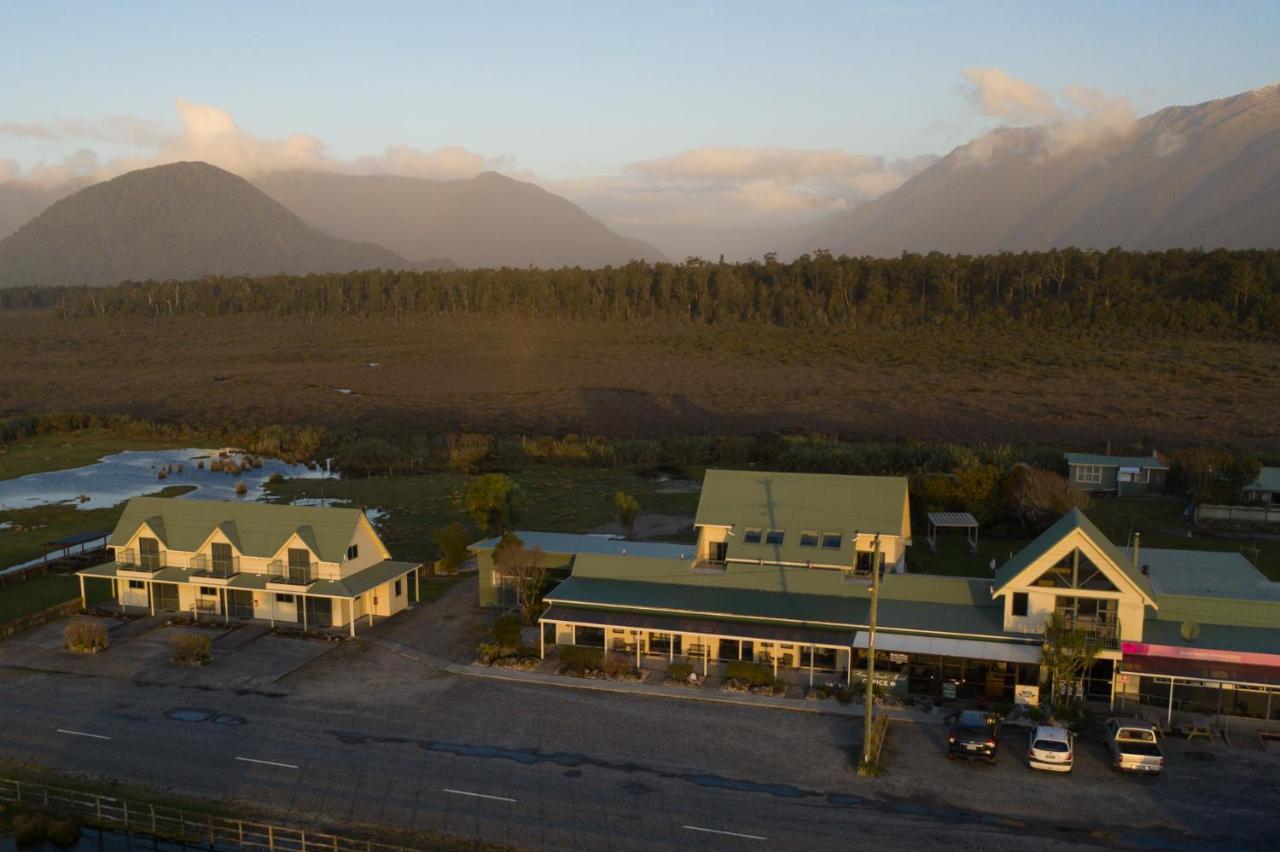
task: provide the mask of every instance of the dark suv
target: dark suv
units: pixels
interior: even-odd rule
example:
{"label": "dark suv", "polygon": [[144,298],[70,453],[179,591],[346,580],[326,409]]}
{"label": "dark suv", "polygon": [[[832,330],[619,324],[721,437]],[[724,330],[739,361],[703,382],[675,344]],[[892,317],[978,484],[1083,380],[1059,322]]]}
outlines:
{"label": "dark suv", "polygon": [[999,730],[999,719],[997,715],[981,711],[966,710],[952,716],[948,739],[948,758],[984,759],[989,763],[995,763],[997,741]]}

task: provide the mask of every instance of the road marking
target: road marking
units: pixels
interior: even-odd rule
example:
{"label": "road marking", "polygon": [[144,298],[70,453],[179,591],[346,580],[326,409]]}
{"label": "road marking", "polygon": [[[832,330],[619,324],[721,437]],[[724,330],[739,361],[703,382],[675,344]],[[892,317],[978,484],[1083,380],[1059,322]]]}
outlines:
{"label": "road marking", "polygon": [[740,833],[688,825],[683,825],[682,828],[688,830],[713,834],[722,835],[758,841],[764,841],[768,839],[763,836]]}
{"label": "road marking", "polygon": [[284,768],[297,769],[300,768],[296,765],[272,761],[249,758],[245,757],[237,756],[235,760],[251,763],[274,766]]}
{"label": "road marking", "polygon": [[58,733],[77,736],[93,738],[103,740],[110,740],[111,736],[107,736],[84,732],[65,729],[57,729]]}
{"label": "road marking", "polygon": [[512,803],[517,803],[516,799],[512,798],[478,793],[448,788],[444,788],[443,792],[451,794]]}
{"label": "road marking", "polygon": [[403,652],[397,651],[396,653],[401,656],[412,661],[416,662],[420,662],[419,659],[408,654]]}

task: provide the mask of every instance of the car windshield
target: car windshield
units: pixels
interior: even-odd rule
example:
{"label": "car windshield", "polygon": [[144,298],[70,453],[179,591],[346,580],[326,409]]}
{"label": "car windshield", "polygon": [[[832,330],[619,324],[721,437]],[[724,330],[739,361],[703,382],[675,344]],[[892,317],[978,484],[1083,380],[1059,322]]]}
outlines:
{"label": "car windshield", "polygon": [[982,713],[975,711],[963,711],[959,716],[956,723],[958,727],[979,728],[987,728],[987,717]]}
{"label": "car windshield", "polygon": [[1035,741],[1033,748],[1040,751],[1065,753],[1069,751],[1068,745],[1064,742],[1053,740],[1040,739]]}
{"label": "car windshield", "polygon": [[1120,730],[1117,738],[1128,740],[1147,742],[1155,742],[1155,737],[1154,732],[1147,730],[1131,728],[1125,728]]}

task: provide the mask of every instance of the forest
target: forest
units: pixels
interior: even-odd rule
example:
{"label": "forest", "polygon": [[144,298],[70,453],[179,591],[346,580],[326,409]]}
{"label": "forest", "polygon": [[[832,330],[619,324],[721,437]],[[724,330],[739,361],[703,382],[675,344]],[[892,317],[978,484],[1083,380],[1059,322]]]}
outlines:
{"label": "forest", "polygon": [[197,281],[127,282],[112,288],[61,287],[0,289],[0,310],[51,309],[60,317],[234,316],[240,314],[324,318],[363,317],[377,320],[469,314],[522,319],[676,321],[707,325],[764,324],[781,327],[908,328],[947,323],[1019,325],[1049,328],[1123,329],[1134,335],[1190,333],[1268,340],[1280,333],[1280,250],[1175,250],[1155,252],[1056,250],[971,256],[905,254],[894,259],[835,257],[822,251],[784,264],[772,256],[746,263],[708,262],[692,258],[681,264],[634,263],[600,269],[489,269],[416,272],[371,271],[303,276],[212,277]]}

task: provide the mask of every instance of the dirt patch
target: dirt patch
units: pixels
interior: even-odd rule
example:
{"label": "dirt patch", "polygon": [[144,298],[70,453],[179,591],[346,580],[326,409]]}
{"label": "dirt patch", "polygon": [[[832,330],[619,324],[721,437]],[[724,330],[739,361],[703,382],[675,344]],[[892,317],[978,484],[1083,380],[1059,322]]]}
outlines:
{"label": "dirt patch", "polygon": [[[631,537],[637,540],[666,540],[683,537],[691,539],[693,534],[693,517],[684,515],[669,515],[653,513],[641,513],[636,520],[634,533]],[[617,521],[591,528],[590,533],[622,535],[627,533]]]}

